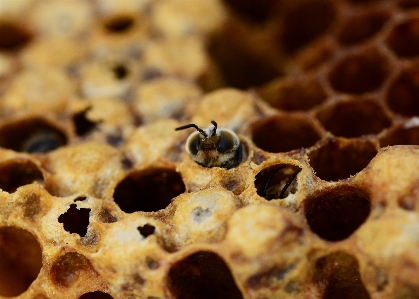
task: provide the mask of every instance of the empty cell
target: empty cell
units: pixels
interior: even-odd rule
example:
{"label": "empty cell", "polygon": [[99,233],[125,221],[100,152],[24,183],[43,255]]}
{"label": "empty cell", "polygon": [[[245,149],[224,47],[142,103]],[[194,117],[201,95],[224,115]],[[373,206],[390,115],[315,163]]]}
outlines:
{"label": "empty cell", "polygon": [[370,296],[363,283],[359,270],[359,264],[355,257],[344,252],[339,251],[320,258],[315,262],[313,280],[323,293],[322,299],[333,299],[337,298],[346,299],[370,299]]}
{"label": "empty cell", "polygon": [[308,110],[324,102],[327,96],[321,84],[314,79],[308,78],[304,78],[300,79],[283,79],[277,80],[260,89],[259,93],[262,98],[273,107],[280,110],[290,111],[301,110]]}
{"label": "empty cell", "polygon": [[252,125],[252,138],[254,143],[260,148],[266,151],[275,153],[280,152],[287,152],[293,150],[304,148],[307,148],[315,144],[321,137],[321,133],[311,119],[304,115],[286,114],[288,115],[275,115],[256,122]]}
{"label": "empty cell", "polygon": [[386,100],[391,110],[395,112],[406,116],[410,116],[419,115],[419,65],[417,64],[404,70],[398,76],[391,84],[387,92]]}
{"label": "empty cell", "polygon": [[0,24],[0,51],[13,51],[21,49],[27,45],[31,41],[33,37],[31,32],[26,28],[22,27],[19,23],[15,23],[6,21],[2,21]]}
{"label": "empty cell", "polygon": [[107,293],[106,293],[99,291],[94,291],[96,292],[91,292],[83,294],[79,299],[113,299],[113,297]]}
{"label": "empty cell", "polygon": [[4,162],[0,164],[0,188],[4,191],[11,193],[15,192],[17,188],[31,183],[36,182],[43,184],[44,180],[43,175],[40,169],[32,161],[18,159]]}
{"label": "empty cell", "polygon": [[396,145],[419,145],[419,119],[414,118],[411,120],[403,123],[394,127],[388,131],[386,133],[379,141],[381,147],[391,146]]}
{"label": "empty cell", "polygon": [[387,60],[380,54],[374,51],[367,52],[365,51],[361,53],[351,54],[340,59],[331,70],[328,76],[332,87],[337,91],[352,94],[361,94],[378,90],[382,85],[388,74],[389,68]]}
{"label": "empty cell", "polygon": [[349,45],[359,43],[369,39],[380,31],[390,16],[388,12],[384,11],[369,11],[368,13],[357,15],[352,16],[345,21],[343,26],[338,35],[338,40],[341,44],[345,45]]}
{"label": "empty cell", "polygon": [[352,175],[354,175],[366,167],[369,163],[377,154],[377,149],[375,144],[368,140],[360,140],[358,139],[350,140],[338,138],[334,138],[329,140],[308,154],[310,163],[316,174],[320,179],[328,181],[336,181],[349,178]]}
{"label": "empty cell", "polygon": [[372,98],[349,98],[325,107],[318,111],[317,110],[316,116],[325,128],[336,136],[352,138],[370,134],[376,134],[380,132],[391,125],[391,118],[380,104]]}
{"label": "empty cell", "polygon": [[67,138],[63,132],[55,127],[45,120],[41,118],[30,118],[5,124],[0,129],[0,146],[4,148],[11,149],[19,152],[38,153],[46,153],[66,144],[67,142]]}
{"label": "empty cell", "polygon": [[42,251],[38,242],[30,232],[13,226],[6,226],[4,227],[0,227],[0,296],[9,297],[13,297],[18,296],[27,290],[33,281],[37,278],[42,266]]}
{"label": "empty cell", "polygon": [[413,17],[394,27],[387,39],[387,44],[398,56],[406,58],[410,58],[415,57],[419,55],[419,17]]}
{"label": "empty cell", "polygon": [[83,237],[86,235],[88,229],[90,213],[90,209],[82,208],[78,209],[76,204],[71,204],[69,209],[63,214],[59,216],[58,221],[59,223],[63,223],[64,229],[65,230],[70,233],[75,233]]}
{"label": "empty cell", "polygon": [[328,189],[319,191],[315,194],[307,198],[304,202],[304,213],[311,230],[324,240],[331,241],[340,241],[346,239],[356,231],[366,220],[369,215],[371,206],[368,195],[362,190],[358,188],[346,185],[342,185],[337,187],[333,187]]}
{"label": "empty cell", "polygon": [[137,211],[154,212],[166,208],[170,203],[172,199],[185,191],[185,186],[179,173],[171,169],[161,168],[153,168],[132,173],[123,179],[117,186],[114,193],[114,199],[123,212],[132,213]]}
{"label": "empty cell", "polygon": [[287,13],[284,19],[280,41],[287,53],[294,53],[312,41],[324,34],[328,30],[335,20],[336,14],[335,8],[331,1],[319,0],[312,1],[302,1]]}
{"label": "empty cell", "polygon": [[175,299],[206,299],[221,298],[238,299],[243,297],[235,282],[229,269],[223,260],[216,253],[205,251],[201,251],[193,254],[173,265],[169,272],[168,279],[168,285]]}

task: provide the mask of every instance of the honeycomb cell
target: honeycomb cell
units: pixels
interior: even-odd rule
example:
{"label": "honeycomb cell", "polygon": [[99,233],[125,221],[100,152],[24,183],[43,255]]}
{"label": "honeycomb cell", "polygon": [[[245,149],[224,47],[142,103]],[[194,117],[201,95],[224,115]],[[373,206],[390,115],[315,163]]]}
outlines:
{"label": "honeycomb cell", "polygon": [[13,122],[3,125],[0,129],[0,146],[5,148],[14,150],[19,152],[38,153],[46,153],[66,144],[67,142],[67,138],[63,132],[41,118],[31,118]]}
{"label": "honeycomb cell", "polygon": [[343,26],[338,35],[338,40],[341,44],[345,45],[349,45],[359,43],[369,39],[380,31],[390,16],[388,12],[384,11],[370,11],[364,14],[352,16],[346,20]]}
{"label": "honeycomb cell", "polygon": [[27,290],[33,281],[37,278],[42,266],[42,251],[38,242],[31,233],[25,230],[11,226],[0,227],[0,296],[9,297],[18,296]]}
{"label": "honeycomb cell", "polygon": [[25,46],[31,41],[33,37],[31,32],[24,28],[16,22],[0,21],[0,51],[13,51],[21,49]]}
{"label": "honeycomb cell", "polygon": [[358,227],[362,225],[369,215],[371,206],[368,195],[363,191],[355,187],[344,185],[333,187],[326,190],[322,190],[305,200],[304,205],[304,212],[308,223],[312,231],[322,238],[329,241],[340,241],[345,239],[355,232]]}
{"label": "honeycomb cell", "polygon": [[23,160],[15,159],[17,160],[7,161],[0,164],[0,188],[4,191],[11,193],[15,192],[17,188],[31,183],[36,182],[43,184],[44,180],[43,175],[40,169],[32,162],[27,160]]}
{"label": "honeycomb cell", "polygon": [[411,120],[390,129],[384,136],[380,138],[379,142],[381,147],[391,146],[396,145],[419,145],[419,119],[413,118]]}
{"label": "honeycomb cell", "polygon": [[113,298],[110,294],[99,291],[94,291],[96,292],[90,292],[82,295],[79,299],[113,299]]}
{"label": "honeycomb cell", "polygon": [[224,3],[228,5],[231,9],[243,17],[254,22],[258,23],[263,22],[267,20],[271,14],[273,9],[278,1],[276,0],[264,0],[260,1],[254,0],[223,0]]}
{"label": "honeycomb cell", "polygon": [[49,273],[50,277],[55,284],[61,287],[68,288],[72,286],[83,276],[86,278],[98,275],[88,259],[82,255],[76,252],[67,252],[54,261]]}
{"label": "honeycomb cell", "polygon": [[366,140],[348,140],[337,138],[339,139],[331,139],[308,154],[310,164],[319,178],[328,181],[336,181],[348,178],[365,168],[378,152],[376,146],[373,142]]}
{"label": "honeycomb cell", "polygon": [[419,6],[419,0],[399,0],[398,2],[398,6],[404,9],[411,9],[418,8]]}
{"label": "honeycomb cell", "polygon": [[90,213],[90,209],[82,208],[78,209],[76,204],[71,204],[69,209],[63,214],[59,216],[58,221],[59,223],[63,223],[64,229],[65,230],[70,233],[75,233],[83,237],[86,235],[88,229]]}
{"label": "honeycomb cell", "polygon": [[[296,193],[297,189],[297,184],[295,179],[301,169],[294,165],[281,164],[283,165],[274,165],[266,168],[257,174],[254,182],[256,190],[258,195],[268,200],[275,199],[281,199],[286,197],[290,194]],[[289,183],[288,187],[286,185]]]}
{"label": "honeycomb cell", "polygon": [[410,58],[415,57],[419,55],[419,17],[413,17],[399,24],[392,30],[387,39],[387,43],[390,48],[400,57],[406,58]]}
{"label": "honeycomb cell", "polygon": [[410,116],[419,115],[419,103],[418,99],[419,95],[419,64],[414,64],[414,65],[402,71],[398,76],[391,84],[387,92],[386,100],[390,108],[395,112],[406,116]]}
{"label": "honeycomb cell", "polygon": [[135,21],[133,17],[128,15],[118,15],[120,16],[115,16],[105,21],[103,25],[106,31],[113,34],[121,34],[126,32],[130,30],[134,25]]}
{"label": "honeycomb cell", "polygon": [[322,123],[325,128],[336,136],[340,136],[350,138],[358,137],[363,135],[376,134],[391,125],[391,119],[380,104],[372,98],[364,97],[357,98],[348,98],[325,107],[316,112],[316,118]]}
{"label": "honeycomb cell", "polygon": [[331,1],[321,0],[315,0],[311,1],[302,1],[294,8],[286,14],[283,25],[283,30],[281,36],[281,42],[286,52],[293,53],[300,49],[326,32],[333,22],[335,20],[336,14],[335,8]]}
{"label": "honeycomb cell", "polygon": [[286,115],[275,115],[256,122],[252,125],[252,138],[254,143],[260,148],[266,151],[275,153],[280,152],[286,152],[297,149],[307,148],[315,144],[321,137],[321,133],[312,120],[303,115],[297,114],[288,114]]}
{"label": "honeycomb cell", "polygon": [[199,299],[226,298],[233,299],[244,298],[236,285],[229,269],[223,260],[217,254],[206,251],[202,251],[193,254],[173,265],[169,272],[168,279],[168,285],[174,297],[180,299],[186,298],[191,299]]}
{"label": "honeycomb cell", "polygon": [[287,111],[304,110],[308,110],[322,103],[326,100],[327,95],[320,83],[310,78],[297,78],[295,79],[283,79],[277,80],[260,89],[259,92],[260,96],[274,108]]}
{"label": "honeycomb cell", "polygon": [[114,200],[125,213],[132,213],[137,211],[152,212],[166,208],[170,203],[172,199],[185,191],[185,186],[179,173],[171,169],[161,168],[154,168],[145,170],[134,172],[126,177],[116,186],[114,194]]}
{"label": "honeycomb cell", "polygon": [[373,51],[364,51],[348,55],[340,59],[337,63],[331,70],[328,76],[332,87],[337,91],[352,94],[359,94],[376,91],[381,87],[389,72],[389,66],[386,58],[376,51],[372,50]]}
{"label": "honeycomb cell", "polygon": [[333,299],[337,298],[348,299],[369,299],[371,298],[362,281],[359,269],[359,264],[355,257],[344,252],[335,252],[320,258],[315,262],[313,281],[316,283],[323,293],[322,299]]}

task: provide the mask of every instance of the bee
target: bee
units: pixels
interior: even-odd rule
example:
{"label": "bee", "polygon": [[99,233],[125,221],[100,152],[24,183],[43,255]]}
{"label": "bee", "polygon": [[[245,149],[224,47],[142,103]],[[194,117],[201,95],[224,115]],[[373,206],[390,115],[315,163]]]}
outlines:
{"label": "bee", "polygon": [[183,130],[189,128],[195,128],[197,131],[191,134],[186,141],[186,150],[194,161],[198,164],[205,167],[218,167],[230,169],[240,164],[242,159],[242,146],[239,138],[234,132],[228,129],[218,129],[217,123],[215,121],[211,121],[212,125],[204,130],[193,124],[188,124],[177,128],[174,130]]}

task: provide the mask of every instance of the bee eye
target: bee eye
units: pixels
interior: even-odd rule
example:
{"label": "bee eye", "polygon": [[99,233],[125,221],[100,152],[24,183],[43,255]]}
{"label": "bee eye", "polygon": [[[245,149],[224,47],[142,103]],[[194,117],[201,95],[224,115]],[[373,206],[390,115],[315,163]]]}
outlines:
{"label": "bee eye", "polygon": [[196,155],[198,152],[200,148],[200,138],[198,134],[191,139],[188,145],[189,151],[191,154]]}
{"label": "bee eye", "polygon": [[217,148],[218,152],[223,153],[232,150],[234,147],[234,140],[233,136],[229,133],[224,131],[223,130],[217,144]]}

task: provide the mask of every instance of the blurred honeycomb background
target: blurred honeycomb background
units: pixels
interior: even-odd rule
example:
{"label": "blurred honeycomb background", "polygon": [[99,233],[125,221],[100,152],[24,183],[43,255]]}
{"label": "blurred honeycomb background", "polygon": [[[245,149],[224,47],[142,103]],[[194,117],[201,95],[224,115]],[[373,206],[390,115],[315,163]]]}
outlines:
{"label": "blurred honeycomb background", "polygon": [[[419,299],[419,0],[64,0],[0,0],[0,298],[39,299],[107,299],[140,298],[145,299],[270,298]],[[175,132],[175,128],[192,122],[205,129],[211,120],[238,133],[243,149],[243,162],[233,169],[205,168],[193,162],[183,146],[191,130]],[[280,191],[298,169],[302,169],[280,200]]]}

